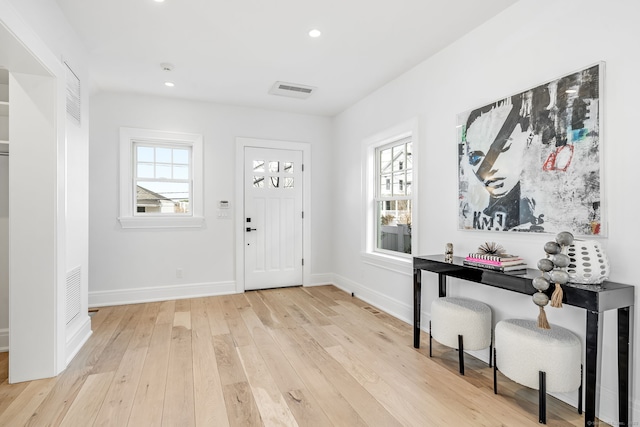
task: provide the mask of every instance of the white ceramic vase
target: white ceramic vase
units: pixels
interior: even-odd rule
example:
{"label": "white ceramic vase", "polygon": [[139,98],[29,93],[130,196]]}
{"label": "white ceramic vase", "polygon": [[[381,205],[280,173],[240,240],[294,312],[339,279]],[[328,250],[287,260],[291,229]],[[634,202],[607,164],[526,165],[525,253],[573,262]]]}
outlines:
{"label": "white ceramic vase", "polygon": [[567,248],[567,254],[571,261],[567,269],[571,283],[586,284],[600,284],[609,278],[609,261],[599,242],[594,240],[576,240]]}

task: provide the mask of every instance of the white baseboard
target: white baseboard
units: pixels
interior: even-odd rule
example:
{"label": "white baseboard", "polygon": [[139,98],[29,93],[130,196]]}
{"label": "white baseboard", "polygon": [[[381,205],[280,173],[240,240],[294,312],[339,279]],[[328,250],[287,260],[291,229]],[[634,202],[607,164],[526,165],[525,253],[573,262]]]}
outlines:
{"label": "white baseboard", "polygon": [[205,283],[185,284],[144,288],[138,288],[118,290],[88,292],[89,307],[99,307],[161,301],[176,299],[183,299],[210,296],[232,294],[236,293],[236,283],[230,282]]}
{"label": "white baseboard", "polygon": [[334,276],[334,275],[330,273],[327,273],[323,274],[312,274],[310,278],[311,283],[306,286],[319,286],[331,284],[335,283]]}
{"label": "white baseboard", "polygon": [[68,365],[92,334],[91,325],[91,318],[86,314],[79,319],[75,319],[71,324],[67,326],[66,358],[66,365]]}
{"label": "white baseboard", "polygon": [[338,275],[334,275],[334,282],[335,286],[349,293],[353,293],[358,298],[380,309],[393,316],[410,324],[413,324],[413,307],[376,291],[374,291],[358,283]]}
{"label": "white baseboard", "polygon": [[5,329],[0,329],[0,352],[7,352],[9,349],[9,329],[7,328]]}

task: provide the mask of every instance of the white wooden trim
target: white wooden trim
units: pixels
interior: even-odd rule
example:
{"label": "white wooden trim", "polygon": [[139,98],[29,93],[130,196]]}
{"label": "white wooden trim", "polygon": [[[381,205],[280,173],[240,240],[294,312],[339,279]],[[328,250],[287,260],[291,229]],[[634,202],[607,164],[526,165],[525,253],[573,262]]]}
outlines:
{"label": "white wooden trim", "polygon": [[303,256],[304,260],[303,275],[303,286],[308,286],[311,282],[310,277],[312,255],[311,254],[310,230],[312,226],[311,197],[310,193],[311,185],[311,147],[310,143],[288,141],[272,140],[241,137],[236,137],[236,154],[235,195],[237,208],[235,214],[236,231],[235,235],[236,257],[236,292],[241,293],[245,292],[244,279],[244,151],[245,147],[292,150],[302,151],[304,168],[303,173],[303,210],[304,214],[303,231]]}
{"label": "white wooden trim", "polygon": [[[203,136],[198,134],[121,127],[120,132],[120,168],[119,172],[120,186],[120,204],[119,209],[120,215],[118,219],[123,228],[167,228],[190,227],[202,227],[204,223],[204,195]],[[192,211],[191,215],[179,215],[145,216],[135,215],[134,208],[135,207],[133,185],[134,180],[133,171],[133,143],[147,140],[151,144],[160,142],[175,145],[190,145],[192,152],[192,163],[191,167],[192,187],[191,191],[192,197],[191,204]]]}

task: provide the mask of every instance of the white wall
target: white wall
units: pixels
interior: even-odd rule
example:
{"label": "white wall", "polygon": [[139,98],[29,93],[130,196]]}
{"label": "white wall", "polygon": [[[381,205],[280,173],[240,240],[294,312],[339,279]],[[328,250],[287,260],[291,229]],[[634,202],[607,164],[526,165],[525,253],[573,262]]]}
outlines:
{"label": "white wall", "polygon": [[87,66],[87,50],[79,39],[54,0],[12,0],[16,9],[34,30],[58,60],[66,62],[81,81],[81,125],[67,119],[63,146],[62,161],[59,165],[63,174],[61,178],[64,208],[64,215],[63,219],[65,231],[64,242],[64,275],[79,266],[81,270],[81,316],[76,317],[68,326],[66,333],[67,351],[66,359],[70,359],[79,349],[81,342],[87,338],[86,334],[90,331],[90,322],[87,315],[88,301],[88,160],[89,114],[89,90],[90,84]]}
{"label": "white wall", "polygon": [[[640,80],[636,77],[640,61],[635,53],[640,34],[636,19],[640,12],[640,4],[630,1],[567,0],[560,2],[523,0],[436,55],[380,89],[335,118],[333,145],[341,154],[336,160],[334,186],[336,190],[335,211],[344,215],[334,228],[333,265],[338,285],[410,321],[412,312],[412,282],[410,265],[402,267],[370,264],[361,255],[361,219],[364,215],[361,199],[361,144],[366,137],[410,119],[419,118],[419,218],[413,218],[419,225],[419,254],[443,253],[445,242],[453,242],[456,255],[472,251],[485,240],[496,240],[510,251],[521,254],[533,265],[543,254],[542,246],[551,235],[491,234],[457,231],[457,167],[455,134],[456,114],[551,80],[602,60],[606,62],[605,94],[604,166],[609,236],[602,240],[611,262],[611,280],[637,286],[635,244],[639,236],[635,203],[635,164],[640,155],[640,145],[635,142],[635,123],[640,113]],[[518,316],[536,317],[537,308],[528,297],[454,280],[450,288],[452,294],[461,294],[487,301],[494,309],[497,319]],[[599,415],[606,420],[617,420],[616,347],[615,314],[607,313],[605,323],[602,383]],[[570,307],[546,310],[550,321],[564,325],[584,337],[585,311]],[[428,316],[430,302],[437,296],[435,275],[425,274],[423,280],[423,318]],[[640,421],[638,366],[634,364],[632,420]],[[636,319],[634,340],[640,342]],[[575,403],[576,397],[567,395],[562,398]]]}
{"label": "white wall", "polygon": [[0,351],[8,350],[9,320],[9,274],[8,270],[9,264],[9,237],[8,233],[9,229],[9,225],[8,221],[9,217],[8,200],[9,158],[4,156],[0,156]]}
{"label": "white wall", "polygon": [[[232,219],[238,203],[235,199],[235,137],[242,137],[303,142],[310,143],[312,152],[311,225],[311,282],[326,283],[331,271],[330,240],[323,235],[331,225],[329,200],[331,167],[330,118],[284,113],[122,93],[101,92],[91,97],[90,162],[90,305],[103,305],[168,298],[177,298],[235,292],[235,225],[235,220],[217,219],[216,214],[219,200],[230,200]],[[204,138],[205,227],[196,229],[158,230],[122,229],[118,221],[118,147],[120,126],[202,134]],[[182,268],[182,278],[176,278],[176,268]]]}
{"label": "white wall", "polygon": [[[12,296],[24,291],[42,297],[38,300],[47,310],[39,310],[27,297],[25,306],[19,306],[12,297],[11,311],[30,313],[29,325],[18,325],[15,318],[11,326],[33,331],[52,328],[45,333],[48,341],[54,341],[57,355],[56,360],[44,349],[34,344],[36,350],[30,352],[47,359],[47,366],[55,366],[47,375],[51,376],[63,369],[90,334],[90,320],[87,314],[88,218],[88,89],[83,92],[83,125],[78,127],[65,120],[65,70],[62,63],[63,59],[69,63],[80,78],[85,89],[89,87],[85,62],[85,51],[54,0],[0,0],[0,20],[17,40],[11,49],[5,44],[1,62],[12,72],[23,73],[22,81],[28,81],[28,75],[43,67],[52,76],[56,88],[54,113],[57,119],[48,121],[54,126],[53,141],[39,140],[50,151],[40,150],[32,139],[21,143],[23,151],[11,149],[12,171],[30,174],[27,180],[12,172],[10,188],[11,200],[21,194],[30,194],[34,199],[43,188],[54,209],[37,221],[37,226],[46,227],[47,233],[38,233],[36,225],[26,229],[29,236],[22,236],[13,226],[18,221],[11,221],[12,240],[20,251],[25,245],[26,260],[20,260],[17,252],[11,249],[11,279]],[[79,266],[83,269],[80,316],[65,325],[65,287],[66,271]],[[42,371],[42,361],[37,369],[30,369],[13,343],[10,358],[10,378],[14,360],[27,367],[18,376],[14,370],[13,378],[30,379]],[[42,269],[42,282],[27,281],[28,285],[20,282],[21,265],[30,265],[23,270],[37,271],[31,266],[51,263],[55,267],[47,273]],[[12,333],[11,342],[40,341],[36,334]],[[28,247],[49,248],[45,260],[34,258],[35,252],[28,253]],[[10,211],[28,224],[30,216],[10,206]],[[11,124],[23,113],[16,110],[17,106],[11,106]],[[38,292],[37,286],[43,286],[50,294]],[[4,317],[0,317],[0,331],[4,330]],[[45,179],[50,188],[33,178]],[[53,236],[53,241],[48,243],[44,234]],[[34,114],[43,109],[41,104],[34,109]],[[21,152],[23,153],[26,167],[22,166]],[[45,170],[51,172],[51,176],[42,175]]]}

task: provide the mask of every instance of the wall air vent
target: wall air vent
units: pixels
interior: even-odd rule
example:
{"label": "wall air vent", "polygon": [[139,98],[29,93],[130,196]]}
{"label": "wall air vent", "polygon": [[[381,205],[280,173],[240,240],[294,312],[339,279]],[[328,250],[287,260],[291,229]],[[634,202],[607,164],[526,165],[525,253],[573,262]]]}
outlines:
{"label": "wall air vent", "polygon": [[270,94],[276,95],[296,98],[303,99],[308,98],[317,88],[312,86],[276,81],[269,91]]}
{"label": "wall air vent", "polygon": [[81,106],[80,85],[80,81],[78,77],[68,64],[65,62],[67,68],[66,83],[66,109],[69,117],[80,127],[81,122]]}
{"label": "wall air vent", "polygon": [[81,267],[78,267],[67,273],[66,284],[66,324],[68,325],[80,312],[80,305],[81,271]]}

